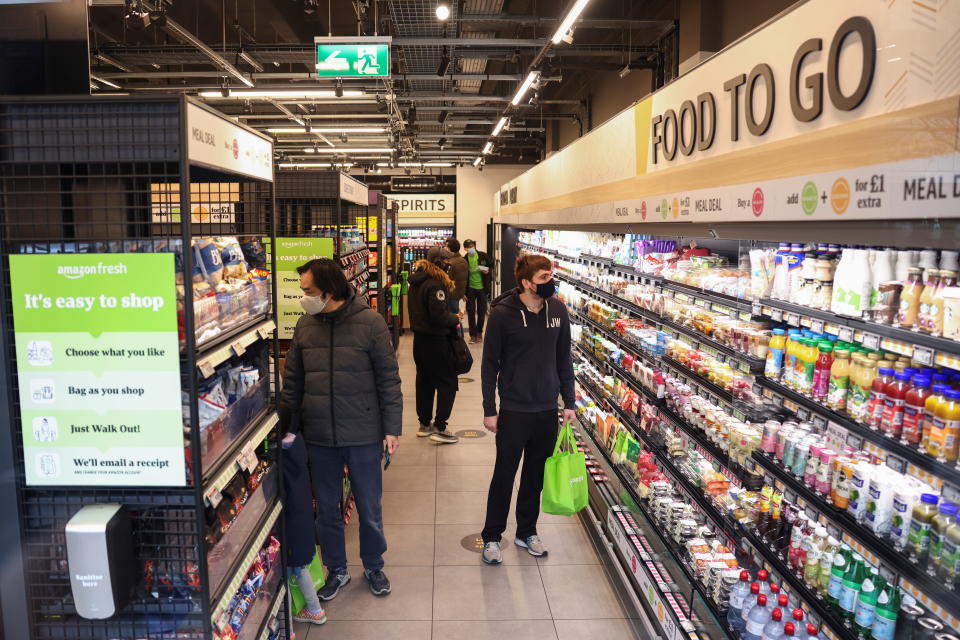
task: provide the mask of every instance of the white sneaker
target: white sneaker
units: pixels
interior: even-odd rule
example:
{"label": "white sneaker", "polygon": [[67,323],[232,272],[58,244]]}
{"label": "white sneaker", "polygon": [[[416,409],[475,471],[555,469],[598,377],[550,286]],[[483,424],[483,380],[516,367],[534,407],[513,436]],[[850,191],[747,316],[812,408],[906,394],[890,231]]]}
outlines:
{"label": "white sneaker", "polygon": [[525,540],[518,537],[515,540],[515,544],[520,547],[527,549],[529,554],[536,557],[543,557],[548,553],[538,535],[528,536]]}
{"label": "white sneaker", "polygon": [[502,554],[500,542],[486,542],[482,555],[483,562],[490,565],[498,565],[502,563]]}

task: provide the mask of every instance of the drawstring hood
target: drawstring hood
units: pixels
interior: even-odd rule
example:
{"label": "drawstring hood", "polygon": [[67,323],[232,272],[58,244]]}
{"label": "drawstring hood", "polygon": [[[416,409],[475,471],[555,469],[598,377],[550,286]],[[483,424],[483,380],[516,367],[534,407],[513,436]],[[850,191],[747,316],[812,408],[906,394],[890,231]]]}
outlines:
{"label": "drawstring hood", "polygon": [[522,318],[524,327],[526,328],[527,326],[526,315],[523,309],[520,309],[520,313]]}

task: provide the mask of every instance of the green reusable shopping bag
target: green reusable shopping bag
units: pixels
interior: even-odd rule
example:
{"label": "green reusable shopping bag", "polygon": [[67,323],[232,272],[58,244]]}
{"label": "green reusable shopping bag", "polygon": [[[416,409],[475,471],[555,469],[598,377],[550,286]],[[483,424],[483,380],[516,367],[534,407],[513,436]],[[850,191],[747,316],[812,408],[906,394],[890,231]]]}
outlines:
{"label": "green reusable shopping bag", "polygon": [[542,511],[549,514],[570,516],[575,514],[584,508],[588,502],[587,472],[584,453],[578,451],[572,428],[568,422],[561,429],[558,435],[553,454],[546,462],[544,472],[544,486],[542,496]]}
{"label": "green reusable shopping bag", "polygon": [[[325,574],[324,567],[319,552],[316,552],[308,568],[309,573],[313,580],[315,590],[321,589],[325,584]],[[288,578],[288,589],[290,593],[294,613],[302,610],[306,603],[295,575]]]}

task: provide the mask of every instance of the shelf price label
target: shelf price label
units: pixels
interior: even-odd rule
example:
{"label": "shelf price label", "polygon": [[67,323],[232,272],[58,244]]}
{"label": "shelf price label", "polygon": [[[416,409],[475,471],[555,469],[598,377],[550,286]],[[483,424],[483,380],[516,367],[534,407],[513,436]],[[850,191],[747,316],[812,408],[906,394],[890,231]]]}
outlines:
{"label": "shelf price label", "polygon": [[824,417],[814,413],[811,417],[811,421],[815,428],[822,430],[827,427],[827,421]]}
{"label": "shelf price label", "polygon": [[770,318],[776,322],[783,322],[783,311],[775,308],[771,310]]}
{"label": "shelf price label", "polygon": [[955,504],[960,503],[960,488],[949,482],[945,481],[944,480],[941,492],[944,501],[950,502]]}
{"label": "shelf price label", "polygon": [[231,344],[231,349],[237,357],[244,355],[246,348],[242,341],[238,340]]}
{"label": "shelf price label", "polygon": [[928,348],[920,346],[914,346],[912,356],[913,360],[921,364],[929,366],[934,365],[934,351]]}
{"label": "shelf price label", "polygon": [[862,335],[861,342],[863,346],[869,349],[875,350],[879,348],[880,344],[880,335],[874,334],[867,332],[863,332]]}
{"label": "shelf price label", "polygon": [[906,461],[902,458],[891,453],[887,453],[886,462],[887,466],[894,470],[900,473],[904,473],[906,469]]}
{"label": "shelf price label", "polygon": [[786,317],[786,322],[790,325],[795,327],[799,327],[800,323],[800,316],[795,313],[788,313]]}
{"label": "shelf price label", "polygon": [[762,316],[762,306],[760,302],[754,301],[751,306],[751,311],[752,315],[757,316]]}
{"label": "shelf price label", "polygon": [[811,413],[806,407],[798,406],[796,413],[799,420],[803,422],[807,421],[810,417]]}
{"label": "shelf price label", "polygon": [[198,368],[201,374],[205,378],[209,378],[215,373],[215,369],[212,363],[208,360],[204,359],[197,363]]}
{"label": "shelf price label", "polygon": [[815,333],[824,333],[824,321],[817,319],[811,319],[811,330]]}
{"label": "shelf price label", "polygon": [[854,338],[854,332],[853,328],[849,327],[840,327],[838,333],[838,340],[845,342],[852,342]]}

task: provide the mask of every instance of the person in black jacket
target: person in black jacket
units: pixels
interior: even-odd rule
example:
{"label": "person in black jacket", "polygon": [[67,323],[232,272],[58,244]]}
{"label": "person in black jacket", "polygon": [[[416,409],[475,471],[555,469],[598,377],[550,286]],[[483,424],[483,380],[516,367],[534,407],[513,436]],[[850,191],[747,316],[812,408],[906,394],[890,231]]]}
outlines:
{"label": "person in black jacket", "polygon": [[466,291],[466,306],[469,324],[470,343],[481,343],[487,309],[490,290],[490,270],[492,262],[487,254],[476,249],[476,244],[474,240],[466,239],[463,245],[466,252],[466,259],[468,266],[468,277]]}
{"label": "person in black jacket", "polygon": [[[446,431],[447,421],[452,411],[458,387],[458,378],[454,368],[449,338],[453,329],[459,325],[459,317],[450,311],[449,300],[454,284],[439,264],[420,259],[414,266],[414,271],[409,280],[410,287],[408,303],[411,329],[414,333],[413,353],[416,366],[416,407],[420,425],[417,435],[442,444],[458,443],[458,437]],[[436,414],[433,416],[434,396],[436,396]]]}
{"label": "person in black jacket", "polygon": [[[515,476],[522,456],[523,465],[516,509],[517,526],[515,542],[537,558],[547,553],[537,531],[545,461],[553,451],[558,431],[557,396],[563,398],[565,422],[575,419],[574,373],[572,364],[570,323],[565,304],[552,298],[555,289],[552,261],[541,255],[525,255],[518,258],[515,273],[519,287],[498,297],[493,303],[484,345],[481,375],[485,428],[496,434],[496,462],[489,489],[485,526],[481,534],[485,545],[481,558],[488,564],[500,564],[502,560],[500,540],[506,528]],[[500,412],[496,408],[496,392],[500,396]]]}
{"label": "person in black jacket", "polygon": [[301,433],[307,445],[318,511],[317,527],[323,559],[329,573],[319,598],[330,601],[349,580],[340,500],[344,465],[348,470],[359,517],[361,557],[366,579],[374,595],[390,594],[390,584],[383,571],[383,555],[387,547],[383,529],[381,504],[382,486],[381,462],[385,444],[391,454],[397,450],[402,427],[402,395],[398,364],[389,331],[382,317],[357,298],[356,290],[348,284],[338,262],[325,258],[315,259],[298,268],[303,296],[300,304],[306,312],[299,320],[287,355],[279,409],[281,425],[288,433]]}

